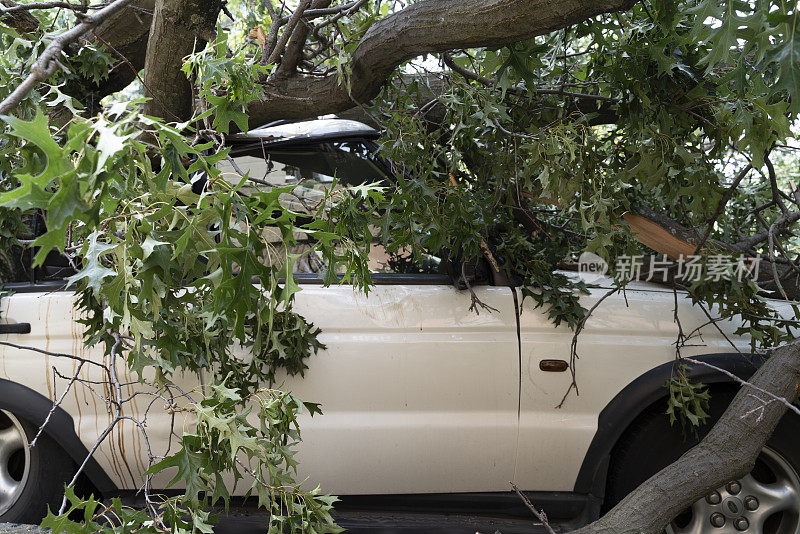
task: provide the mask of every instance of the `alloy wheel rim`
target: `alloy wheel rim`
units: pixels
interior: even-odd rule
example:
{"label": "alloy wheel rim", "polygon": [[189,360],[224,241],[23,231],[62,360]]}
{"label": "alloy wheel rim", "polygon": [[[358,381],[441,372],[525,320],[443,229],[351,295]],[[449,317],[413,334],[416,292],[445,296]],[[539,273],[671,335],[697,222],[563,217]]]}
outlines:
{"label": "alloy wheel rim", "polygon": [[678,517],[665,531],[669,534],[738,534],[742,533],[765,534],[800,534],[800,477],[792,466],[779,454],[766,446],[760,454],[753,471],[744,477],[730,482],[694,503],[690,510]]}
{"label": "alloy wheel rim", "polygon": [[27,436],[21,423],[12,413],[0,409],[0,516],[6,513],[20,497],[28,478],[30,469],[30,453],[27,443]]}

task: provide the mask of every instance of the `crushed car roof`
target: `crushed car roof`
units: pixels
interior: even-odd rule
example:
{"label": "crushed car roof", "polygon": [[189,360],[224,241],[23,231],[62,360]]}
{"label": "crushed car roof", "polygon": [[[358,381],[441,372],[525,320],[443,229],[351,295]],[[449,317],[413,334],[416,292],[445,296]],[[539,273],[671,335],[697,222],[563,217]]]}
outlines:
{"label": "crushed car roof", "polygon": [[267,144],[309,142],[314,142],[328,139],[357,138],[377,138],[381,132],[371,127],[358,121],[334,118],[324,118],[304,121],[278,124],[273,123],[242,133],[232,135],[227,138],[232,142],[239,143],[247,143],[258,142]]}

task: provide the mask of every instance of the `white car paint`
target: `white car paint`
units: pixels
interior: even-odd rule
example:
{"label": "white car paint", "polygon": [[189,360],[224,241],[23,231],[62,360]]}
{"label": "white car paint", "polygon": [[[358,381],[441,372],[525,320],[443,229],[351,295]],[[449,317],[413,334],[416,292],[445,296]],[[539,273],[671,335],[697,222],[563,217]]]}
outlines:
{"label": "white car paint", "polygon": [[[675,359],[675,343],[678,332],[674,319],[674,294],[645,284],[632,284],[625,294],[615,294],[604,300],[592,314],[578,339],[576,373],[578,392],[570,392],[561,408],[557,408],[571,382],[570,373],[543,372],[538,367],[542,359],[570,360],[570,348],[574,333],[565,324],[555,328],[540,310],[534,310],[532,303],[526,302],[521,317],[523,362],[522,367],[522,400],[519,459],[514,479],[530,490],[572,491],[581,464],[596,431],[599,412],[629,383],[652,368]],[[700,330],[702,337],[692,341],[701,345],[682,348],[682,356],[735,351],[723,335],[711,325]],[[679,315],[685,334],[709,321],[701,310],[679,292]],[[596,289],[580,300],[584,307],[590,308],[608,291],[609,281],[605,280],[605,287]],[[735,326],[729,322],[719,323],[724,333],[739,344],[739,349],[749,354],[749,342],[734,336]]]}
{"label": "white car paint", "polygon": [[[310,358],[305,377],[280,377],[287,389],[306,401],[321,403],[325,415],[301,420],[303,439],[299,454],[301,477],[329,492],[340,494],[432,493],[508,491],[510,479],[526,490],[572,491],[581,462],[597,429],[598,414],[619,391],[645,371],[675,358],[676,326],[673,319],[673,293],[640,283],[625,293],[609,297],[594,312],[579,340],[576,370],[580,394],[570,393],[562,408],[556,408],[570,383],[570,374],[539,371],[540,359],[569,359],[573,331],[563,325],[557,328],[528,300],[521,315],[521,370],[512,289],[505,287],[475,287],[479,298],[499,311],[469,312],[470,294],[447,285],[378,285],[366,296],[345,285],[326,287],[305,284],[297,295],[296,310],[322,329],[321,341],[328,347]],[[47,293],[20,293],[2,299],[4,322],[30,322],[31,334],[7,334],[0,339],[53,351],[103,360],[102,349],[84,349],[73,293],[64,291]],[[77,362],[0,345],[0,377],[28,386],[51,399],[58,398],[67,381],[54,377],[53,368],[68,378],[77,368]],[[135,489],[147,464],[143,440],[132,423],[126,420],[98,450],[96,459],[119,488]],[[74,418],[77,435],[89,450],[110,418],[101,399],[85,385],[77,385],[61,405]],[[156,404],[146,424],[154,454],[166,453],[172,415]],[[686,348],[684,354],[734,351],[714,326],[701,329],[703,347]],[[686,332],[706,322],[704,314],[680,294],[680,318]],[[136,378],[128,374],[121,359],[117,366],[128,395],[136,390]],[[188,391],[200,388],[198,379],[186,375],[176,381]],[[581,301],[590,308],[607,290],[598,288]],[[97,368],[83,367],[81,377],[100,379]],[[193,424],[179,414],[176,420],[177,432]],[[143,397],[133,402],[138,414],[149,401]],[[156,478],[153,487],[163,487],[169,477]],[[732,335],[734,324],[722,324],[723,331]]]}

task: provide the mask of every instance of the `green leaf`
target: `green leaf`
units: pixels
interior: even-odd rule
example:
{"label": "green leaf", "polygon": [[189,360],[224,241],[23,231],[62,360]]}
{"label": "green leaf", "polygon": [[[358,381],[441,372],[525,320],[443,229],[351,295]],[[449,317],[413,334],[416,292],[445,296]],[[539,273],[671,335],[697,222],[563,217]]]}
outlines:
{"label": "green leaf", "polygon": [[83,269],[68,279],[68,283],[71,284],[84,279],[86,286],[94,291],[96,295],[100,295],[105,278],[117,275],[116,271],[104,266],[101,262],[101,257],[107,254],[116,248],[117,246],[98,242],[98,238],[101,232],[92,232],[88,237],[85,249],[83,264]]}
{"label": "green leaf", "polygon": [[18,188],[0,196],[0,205],[10,207],[25,207],[26,197],[41,199],[41,191],[55,179],[73,170],[70,160],[50,135],[47,119],[38,107],[33,121],[27,122],[13,116],[0,116],[0,120],[2,120],[11,126],[11,134],[32,144],[40,150],[45,155],[45,168],[36,176],[27,173],[15,175],[21,184]]}
{"label": "green leaf", "polygon": [[226,134],[229,133],[230,123],[234,122],[241,131],[247,131],[249,118],[246,112],[242,110],[241,105],[232,103],[225,97],[219,97],[212,95],[207,95],[206,98],[215,108],[215,113],[212,125],[214,129]]}
{"label": "green leaf", "polygon": [[294,266],[296,261],[302,254],[287,254],[285,260],[283,269],[284,281],[284,285],[280,290],[278,300],[282,302],[286,305],[290,304],[294,295],[302,289],[297,282],[294,275]]}
{"label": "green leaf", "polygon": [[775,62],[778,66],[778,75],[776,83],[771,86],[771,94],[776,94],[785,91],[791,98],[790,113],[796,116],[800,111],[800,10],[795,8],[794,13],[780,25],[784,30],[783,39],[765,54],[761,67],[762,68]]}
{"label": "green leaf", "polygon": [[145,240],[141,245],[143,252],[142,260],[148,259],[151,254],[153,254],[154,249],[159,246],[167,246],[171,243],[163,241],[159,241],[150,235],[148,235]]}
{"label": "green leaf", "polygon": [[102,117],[95,123],[94,128],[98,133],[98,138],[96,148],[98,153],[97,168],[99,170],[103,168],[108,160],[120,152],[124,150],[127,140],[131,138],[132,134],[122,136],[117,134],[115,126],[111,125]]}

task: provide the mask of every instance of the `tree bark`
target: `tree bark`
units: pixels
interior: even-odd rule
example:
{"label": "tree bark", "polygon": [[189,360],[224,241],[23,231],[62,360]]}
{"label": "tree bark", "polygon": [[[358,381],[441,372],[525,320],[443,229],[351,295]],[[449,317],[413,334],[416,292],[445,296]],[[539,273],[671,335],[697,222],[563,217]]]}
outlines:
{"label": "tree bark", "polygon": [[216,21],[222,5],[220,0],[156,0],[145,59],[144,89],[145,95],[151,99],[145,104],[145,113],[163,118],[169,121],[182,121],[190,118],[192,110],[192,93],[190,83],[181,69],[184,58],[195,51],[195,47],[202,48],[215,30]]}
{"label": "tree bark", "polygon": [[[305,29],[298,30],[287,46],[286,66],[276,65],[277,74],[265,83],[263,97],[248,106],[251,126],[279,119],[302,119],[351,109],[374,98],[397,67],[405,61],[424,54],[478,46],[498,46],[541,35],[575,24],[599,14],[629,9],[634,0],[605,0],[597,2],[586,0],[426,0],[411,5],[374,23],[359,43],[350,62],[350,94],[335,74],[322,78],[299,75],[294,70],[300,52],[292,41],[304,41]],[[123,15],[99,28],[97,34],[131,62],[117,67],[103,84],[93,88],[97,100],[123,88],[136,78],[134,70],[145,69],[145,94],[152,99],[145,108],[148,113],[174,120],[188,118],[191,107],[191,92],[180,67],[185,56],[193,51],[196,37],[200,46],[205,44],[203,37],[213,32],[220,7],[220,0],[137,0]],[[151,10],[156,12],[155,18],[147,13]]]}
{"label": "tree bark", "polygon": [[136,78],[137,72],[144,68],[147,42],[152,22],[152,14],[155,8],[155,0],[135,0],[125,10],[101,24],[90,38],[96,37],[103,43],[114,48],[109,52],[120,61],[109,74],[109,78],[94,88],[100,98],[118,91],[126,87]]}
{"label": "tree bark", "polygon": [[263,98],[251,103],[248,108],[251,124],[261,124],[281,118],[304,118],[342,111],[373,99],[394,70],[405,61],[424,54],[464,48],[503,45],[545,34],[577,23],[599,14],[627,9],[636,2],[630,0],[429,0],[415,3],[374,23],[358,44],[349,63],[350,93],[335,75],[322,78],[298,75],[270,80],[265,84]]}
{"label": "tree bark", "polygon": [[[69,91],[71,95],[79,99],[93,111],[97,111],[96,105],[103,97],[121,90],[134,80],[137,72],[144,67],[145,54],[155,0],[135,0],[124,9],[99,25],[86,39],[90,41],[98,40],[103,44],[111,48],[110,53],[120,59],[120,63],[109,72],[109,76],[99,84],[95,84],[89,80],[78,81]],[[1,16],[0,21],[22,33],[30,33],[38,30],[39,20],[28,11],[20,10]],[[7,7],[19,5],[12,0],[0,0],[0,4]],[[121,60],[124,56],[128,63]]]}
{"label": "tree bark", "polygon": [[[39,26],[39,20],[27,10],[20,10],[0,16],[0,22],[9,26],[21,33],[31,33],[37,30]],[[0,5],[7,7],[15,7],[19,4],[11,0],[0,0]]]}
{"label": "tree bark", "polygon": [[[776,400],[763,402],[756,398],[765,396],[747,386],[743,386],[721,418],[702,441],[674,463],[660,471],[637,488],[599,520],[574,532],[578,534],[603,533],[660,534],[670,521],[697,500],[731,480],[745,475],[752,469],[758,455],[787,409],[786,405]],[[775,350],[751,379],[750,383],[774,395],[791,401],[796,398],[800,384],[800,340]]]}

